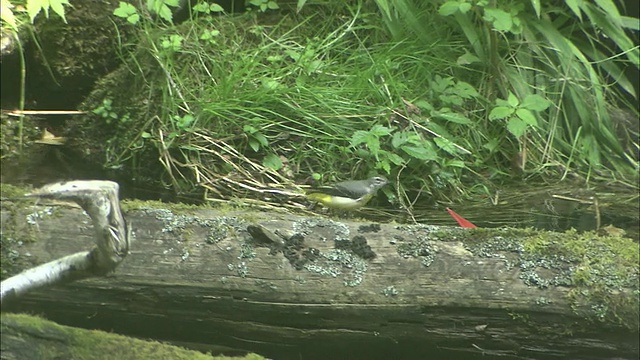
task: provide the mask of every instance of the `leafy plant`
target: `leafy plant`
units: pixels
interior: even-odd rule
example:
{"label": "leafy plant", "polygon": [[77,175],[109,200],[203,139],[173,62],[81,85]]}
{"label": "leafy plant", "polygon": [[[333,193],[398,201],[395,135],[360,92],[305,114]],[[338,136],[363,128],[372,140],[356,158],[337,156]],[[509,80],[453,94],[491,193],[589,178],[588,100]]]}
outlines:
{"label": "leafy plant", "polygon": [[391,171],[391,163],[398,165],[402,164],[403,159],[391,152],[382,149],[382,139],[388,136],[393,132],[394,128],[384,126],[376,124],[370,129],[368,131],[362,130],[355,131],[351,137],[350,142],[350,146],[356,150],[356,154],[361,157],[368,158],[372,157],[376,160],[374,169],[383,169],[388,175]]}
{"label": "leafy plant", "polygon": [[[583,158],[588,160],[589,167],[602,168],[601,155],[607,157],[608,163],[622,170],[626,166],[619,161],[623,157],[623,151],[613,131],[614,126],[609,114],[611,99],[621,99],[621,90],[636,97],[635,90],[621,69],[622,62],[613,60],[626,58],[629,64],[638,67],[638,49],[625,32],[625,28],[637,31],[637,26],[630,27],[631,19],[620,15],[614,3],[609,1],[567,1],[563,4],[538,2],[498,2],[488,1],[474,2],[461,0],[444,2],[439,9],[441,15],[452,16],[474,49],[474,54],[487,68],[486,95],[489,99],[503,97],[489,115],[490,119],[507,119],[508,131],[515,136],[522,135],[527,126],[535,126],[542,121],[549,134],[538,138],[546,144],[532,144],[537,148],[550,150],[549,141],[564,153],[584,148]],[[537,93],[551,102],[528,101]],[[615,79],[615,86],[608,86],[607,79]],[[523,99],[522,104],[516,104],[518,98]]]}
{"label": "leafy plant", "polygon": [[200,2],[199,2],[193,7],[193,11],[205,14],[216,13],[220,13],[224,12],[224,9],[219,5],[215,3],[208,3],[204,1]]}
{"label": "leafy plant", "polygon": [[0,18],[2,22],[8,25],[13,31],[17,31],[17,20],[13,12],[14,5],[8,0],[1,0],[0,5]]}
{"label": "leafy plant", "polygon": [[280,8],[276,1],[274,0],[248,0],[248,4],[252,5],[258,8],[260,12],[264,12],[268,10],[276,10]]}
{"label": "leafy plant", "polygon": [[525,134],[527,127],[539,128],[535,112],[545,111],[551,103],[539,95],[533,94],[527,95],[521,103],[516,96],[510,92],[507,99],[496,99],[496,105],[491,111],[489,115],[489,120],[505,120],[509,132],[517,138]]}
{"label": "leafy plant", "polygon": [[113,101],[112,99],[105,98],[100,106],[91,111],[106,120],[106,124],[110,124],[115,120],[121,123],[125,123],[129,122],[130,118],[130,114],[125,114],[121,116],[112,109],[112,105]]}
{"label": "leafy plant", "polygon": [[115,16],[126,19],[131,24],[135,25],[140,21],[140,16],[137,11],[136,7],[126,2],[120,1],[118,7],[112,12]]}
{"label": "leafy plant", "polygon": [[162,37],[160,41],[160,45],[163,49],[167,49],[173,51],[178,51],[181,49],[182,45],[183,38],[181,35],[177,34],[173,34],[166,36]]}
{"label": "leafy plant", "polygon": [[98,115],[105,119],[116,119],[118,118],[118,114],[112,110],[112,105],[113,101],[114,100],[105,98],[100,106],[99,106],[93,110],[92,111],[93,113]]}
{"label": "leafy plant", "polygon": [[146,0],[146,5],[147,9],[153,14],[157,14],[160,18],[170,23],[173,23],[173,12],[171,8],[178,8],[180,5],[180,0]]}
{"label": "leafy plant", "polygon": [[267,139],[259,130],[254,127],[250,125],[243,125],[243,131],[248,137],[248,143],[251,148],[254,152],[258,152],[261,147],[268,148],[269,144]]}
{"label": "leafy plant", "polygon": [[177,129],[181,131],[187,131],[191,130],[195,121],[195,119],[193,115],[189,114],[186,114],[182,116],[176,115],[173,116],[174,124],[175,124]]}
{"label": "leafy plant", "polygon": [[[528,138],[529,158],[552,163],[563,163],[587,174],[595,170],[604,174],[609,166],[624,176],[637,176],[638,162],[632,145],[626,156],[614,129],[618,127],[611,115],[617,106],[638,116],[637,108],[624,98],[624,93],[637,99],[634,87],[624,73],[624,68],[630,66],[638,68],[639,48],[632,39],[638,32],[637,19],[621,15],[614,2],[595,0],[555,2],[527,1],[496,1],[448,0],[432,2],[375,0],[389,31],[396,40],[413,38],[425,44],[431,44],[429,37],[444,37],[447,31],[455,37],[448,42],[465,41],[469,46],[459,56],[448,77],[436,78],[430,85],[441,92],[436,102],[433,97],[418,100],[434,119],[458,121],[458,125],[483,125],[464,139],[470,148],[497,151],[509,158],[523,146],[517,139],[529,129],[535,129],[535,136]],[[462,105],[450,83],[462,79],[479,92],[470,97],[479,100],[475,104],[467,101]],[[438,19],[426,20],[434,5],[442,19],[448,19],[448,26],[437,28],[432,24],[441,24]],[[565,159],[576,155],[582,160],[568,164]],[[547,101],[530,102],[534,94]],[[501,133],[496,126],[505,126],[509,132]],[[552,169],[547,166],[538,166],[539,170]]]}
{"label": "leafy plant", "polygon": [[205,40],[212,43],[214,43],[217,41],[214,39],[220,35],[220,31],[216,29],[204,29],[202,33],[199,38],[202,40]]}
{"label": "leafy plant", "polygon": [[43,10],[47,18],[49,18],[49,9],[51,9],[67,23],[65,16],[64,5],[71,6],[68,0],[29,0],[26,5],[27,13],[28,13],[32,23],[33,23],[38,14]]}

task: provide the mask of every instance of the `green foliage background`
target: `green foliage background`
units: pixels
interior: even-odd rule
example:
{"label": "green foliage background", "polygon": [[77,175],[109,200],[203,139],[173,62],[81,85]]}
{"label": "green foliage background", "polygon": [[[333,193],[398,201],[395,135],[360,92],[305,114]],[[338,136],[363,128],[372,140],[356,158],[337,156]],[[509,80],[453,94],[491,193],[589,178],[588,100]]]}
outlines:
{"label": "green foliage background", "polygon": [[172,24],[171,10],[178,2],[155,0],[142,9],[122,1],[114,13],[121,27],[134,27],[139,33],[134,43],[122,43],[119,52],[125,66],[100,84],[84,105],[92,111],[92,121],[74,122],[69,131],[81,134],[88,154],[101,154],[104,167],[125,171],[142,184],[169,187],[179,194],[204,187],[208,198],[227,199],[240,196],[273,201],[271,189],[291,189],[311,178],[324,182],[367,177],[376,172],[392,178],[394,186],[384,189],[387,201],[406,209],[418,202],[451,201],[487,191],[493,185],[519,178],[557,183],[569,175],[583,183],[604,180],[637,187],[638,153],[638,117],[635,88],[624,72],[627,67],[638,69],[637,19],[625,16],[610,0],[578,1],[440,1],[386,0],[320,3],[272,1],[252,1],[248,14],[230,15],[215,3],[201,2],[190,10],[190,19],[178,25]]}

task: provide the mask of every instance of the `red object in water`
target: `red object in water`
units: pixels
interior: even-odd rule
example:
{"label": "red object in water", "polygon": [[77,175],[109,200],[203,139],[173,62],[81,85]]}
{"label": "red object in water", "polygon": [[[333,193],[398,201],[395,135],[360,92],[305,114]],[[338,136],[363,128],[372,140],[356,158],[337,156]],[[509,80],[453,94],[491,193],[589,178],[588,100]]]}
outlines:
{"label": "red object in water", "polygon": [[470,228],[477,228],[477,226],[464,218],[449,208],[445,208],[449,213],[457,222],[461,227]]}

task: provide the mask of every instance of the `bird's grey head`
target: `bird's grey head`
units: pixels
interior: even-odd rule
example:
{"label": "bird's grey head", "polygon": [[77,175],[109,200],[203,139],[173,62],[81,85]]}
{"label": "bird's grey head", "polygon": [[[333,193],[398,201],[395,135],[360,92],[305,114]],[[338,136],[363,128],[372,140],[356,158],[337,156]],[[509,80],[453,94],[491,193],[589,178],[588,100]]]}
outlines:
{"label": "bird's grey head", "polygon": [[388,181],[385,177],[381,176],[375,176],[368,179],[369,185],[372,188],[376,190],[379,189],[388,183]]}

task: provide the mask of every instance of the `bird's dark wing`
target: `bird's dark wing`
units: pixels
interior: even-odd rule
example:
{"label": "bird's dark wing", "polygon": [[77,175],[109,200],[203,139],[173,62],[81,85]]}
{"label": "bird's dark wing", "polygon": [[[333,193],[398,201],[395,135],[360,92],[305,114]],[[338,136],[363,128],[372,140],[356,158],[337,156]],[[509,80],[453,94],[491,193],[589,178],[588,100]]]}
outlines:
{"label": "bird's dark wing", "polygon": [[[334,186],[339,192],[344,194],[340,196],[350,197],[349,198],[357,199],[367,195],[368,188],[368,184],[364,184],[360,181],[345,181],[335,184]],[[358,189],[357,191],[354,189]]]}
{"label": "bird's dark wing", "polygon": [[326,194],[333,196],[337,196],[344,197],[353,198],[353,197],[349,195],[349,193],[339,188],[330,186],[319,186],[321,187],[317,187],[307,190],[307,194],[315,193],[319,193]]}
{"label": "bird's dark wing", "polygon": [[327,194],[333,196],[337,196],[349,198],[354,199],[358,199],[365,195],[366,195],[366,188],[362,191],[353,191],[353,188],[361,188],[362,185],[358,186],[354,186],[355,181],[345,181],[336,184],[333,186],[323,186],[310,189],[307,193],[322,193]]}

